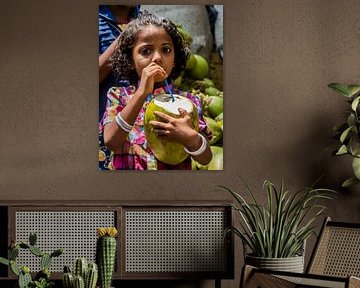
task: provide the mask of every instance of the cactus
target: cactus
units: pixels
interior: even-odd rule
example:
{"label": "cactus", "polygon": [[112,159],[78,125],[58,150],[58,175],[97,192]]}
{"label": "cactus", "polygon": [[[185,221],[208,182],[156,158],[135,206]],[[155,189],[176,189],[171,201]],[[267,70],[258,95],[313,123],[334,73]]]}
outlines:
{"label": "cactus", "polygon": [[50,254],[46,253],[44,253],[41,257],[41,264],[40,262],[41,269],[47,268],[48,269],[49,269],[51,264],[52,258]]}
{"label": "cactus", "polygon": [[76,275],[74,278],[74,283],[73,281],[74,288],[85,288],[85,285],[83,277],[79,275]]}
{"label": "cactus", "polygon": [[35,232],[31,232],[29,236],[29,243],[31,246],[35,246],[37,241],[37,236]]}
{"label": "cactus", "polygon": [[12,271],[15,275],[19,276],[20,272],[21,272],[20,268],[19,268],[14,260],[11,260],[9,263],[10,267]]}
{"label": "cactus", "polygon": [[65,272],[67,273],[63,273],[62,279],[63,285],[64,288],[73,288],[74,286],[74,277],[72,273],[70,272]]}
{"label": "cactus", "polygon": [[113,274],[116,255],[116,241],[117,231],[115,227],[102,227],[97,229],[97,233],[98,237],[96,247],[96,259],[99,271],[99,282],[101,288],[110,288],[112,279],[112,274]]}
{"label": "cactus", "polygon": [[88,262],[86,258],[79,258],[75,260],[74,274],[77,276],[82,276],[83,279],[85,279],[86,272],[88,267]]}
{"label": "cactus", "polygon": [[9,260],[16,260],[17,256],[18,258],[19,252],[19,247],[17,244],[16,246],[8,251],[8,254]]}
{"label": "cactus", "polygon": [[36,256],[41,257],[42,257],[44,253],[40,250],[41,249],[35,246],[30,245],[29,248],[28,248],[31,253]]}
{"label": "cactus", "polygon": [[49,272],[48,268],[45,268],[41,270],[35,275],[35,280],[39,280],[38,281],[42,279],[42,278],[48,280],[50,279],[50,274],[51,276],[50,270]]}
{"label": "cactus", "polygon": [[64,288],[95,288],[96,286],[98,275],[98,269],[96,263],[88,262],[86,258],[79,258],[75,260],[74,267],[74,272],[72,273],[69,266],[64,266],[63,275],[62,280]]}
{"label": "cactus", "polygon": [[32,282],[32,280],[31,276],[29,272],[30,272],[28,267],[25,266],[23,267],[22,268],[18,278],[18,284],[19,288],[28,288]]}
{"label": "cactus", "polygon": [[98,277],[98,267],[96,263],[89,263],[87,273],[86,271],[85,284],[85,288],[95,288],[96,286],[97,281]]}
{"label": "cactus", "polygon": [[[11,270],[18,278],[18,284],[19,288],[27,288],[31,287],[42,288],[51,287],[53,283],[50,280],[50,273],[49,268],[53,257],[59,256],[63,253],[63,249],[59,249],[50,254],[42,252],[36,245],[35,247],[37,237],[35,233],[30,233],[29,240],[29,244],[23,242],[17,243],[13,240],[8,251],[8,259],[0,257],[0,263],[10,266]],[[35,276],[35,281],[32,280],[29,267],[27,266],[22,266],[21,268],[17,265],[16,260],[19,254],[20,249],[28,250],[29,252],[38,257],[41,257],[41,269]]]}

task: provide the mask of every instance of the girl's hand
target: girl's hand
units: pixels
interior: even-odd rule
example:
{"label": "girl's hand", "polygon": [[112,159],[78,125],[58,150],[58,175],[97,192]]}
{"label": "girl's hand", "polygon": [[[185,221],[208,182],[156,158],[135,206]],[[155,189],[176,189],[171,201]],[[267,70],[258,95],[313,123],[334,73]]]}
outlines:
{"label": "girl's hand", "polygon": [[162,138],[167,140],[176,142],[181,144],[186,147],[190,147],[196,145],[198,141],[198,137],[197,133],[192,126],[191,119],[190,115],[184,109],[179,109],[180,114],[181,118],[174,118],[164,113],[157,111],[154,112],[157,117],[159,121],[149,121],[153,128],[153,132]]}
{"label": "girl's hand", "polygon": [[140,94],[146,96],[153,91],[154,87],[154,83],[157,82],[164,81],[168,76],[168,75],[164,69],[160,66],[154,62],[152,62],[142,70],[142,73],[138,90]]}

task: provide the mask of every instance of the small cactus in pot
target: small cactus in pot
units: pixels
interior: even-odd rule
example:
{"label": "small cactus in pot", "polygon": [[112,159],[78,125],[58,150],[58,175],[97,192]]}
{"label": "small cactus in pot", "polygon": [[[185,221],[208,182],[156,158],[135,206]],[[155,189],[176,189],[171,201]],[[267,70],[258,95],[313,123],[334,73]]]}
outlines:
{"label": "small cactus in pot", "polygon": [[116,237],[118,233],[117,229],[114,227],[101,227],[97,229],[97,236],[98,236],[96,248],[96,261],[98,266],[99,272],[99,284],[100,288],[111,288],[112,275],[113,275],[116,256],[116,248],[117,244]]}

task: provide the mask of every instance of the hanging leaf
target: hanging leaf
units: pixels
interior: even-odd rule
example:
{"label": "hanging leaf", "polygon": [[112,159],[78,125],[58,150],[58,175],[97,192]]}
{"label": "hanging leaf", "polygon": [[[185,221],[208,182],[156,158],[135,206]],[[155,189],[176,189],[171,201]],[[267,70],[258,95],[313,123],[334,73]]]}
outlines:
{"label": "hanging leaf", "polygon": [[355,126],[356,116],[352,113],[350,114],[349,115],[347,119],[347,123],[349,127],[351,126]]}
{"label": "hanging leaf", "polygon": [[360,158],[354,157],[352,162],[352,166],[354,173],[356,177],[356,178],[360,180]]}
{"label": "hanging leaf", "polygon": [[338,150],[336,153],[336,155],[343,155],[348,153],[348,149],[347,149],[346,145],[342,145]]}
{"label": "hanging leaf", "polygon": [[351,96],[353,96],[360,92],[360,85],[349,85],[348,84],[347,89]]}
{"label": "hanging leaf", "polygon": [[352,110],[355,111],[356,111],[358,105],[360,100],[360,96],[356,97],[353,101],[351,105]]}
{"label": "hanging leaf", "polygon": [[347,188],[353,185],[358,184],[360,183],[360,180],[355,177],[351,177],[353,178],[350,178],[343,182],[342,187]]}
{"label": "hanging leaf", "polygon": [[332,89],[338,93],[346,97],[350,98],[351,96],[350,92],[348,91],[347,86],[340,83],[332,83],[328,84],[328,87]]}
{"label": "hanging leaf", "polygon": [[349,133],[352,129],[354,127],[350,126],[352,127],[349,127],[341,134],[340,139],[341,143],[345,143],[344,142],[346,139]]}
{"label": "hanging leaf", "polygon": [[0,257],[0,263],[5,265],[9,265],[9,260],[2,257]]}
{"label": "hanging leaf", "polygon": [[360,157],[360,139],[358,135],[352,135],[350,138],[348,145],[348,149],[352,156],[353,155],[355,157]]}

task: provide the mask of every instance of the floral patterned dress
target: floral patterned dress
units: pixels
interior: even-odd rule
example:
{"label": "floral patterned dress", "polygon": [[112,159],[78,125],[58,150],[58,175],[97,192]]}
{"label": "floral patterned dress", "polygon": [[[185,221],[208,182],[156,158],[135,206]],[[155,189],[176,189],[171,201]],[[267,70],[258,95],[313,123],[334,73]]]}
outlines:
{"label": "floral patterned dress", "polygon": [[[109,151],[103,142],[103,134],[105,125],[113,121],[118,113],[123,110],[134,94],[136,90],[136,86],[129,86],[127,87],[114,87],[109,90],[107,96],[107,104],[105,113],[99,125],[99,169],[102,170],[191,170],[191,158],[189,157],[178,165],[170,165],[162,162],[155,157],[148,145],[144,129],[144,117],[146,109],[149,103],[155,95],[161,94],[165,93],[165,87],[161,87],[154,90],[152,94],[149,94],[142,107],[138,115],[133,127],[121,148],[122,153],[116,153]],[[171,83],[169,88],[172,89],[173,93],[181,95],[188,98],[194,103],[198,110],[199,116],[199,131],[209,137],[211,133],[207,128],[206,123],[203,117],[201,102],[198,98],[189,92],[184,92],[173,88]]]}

